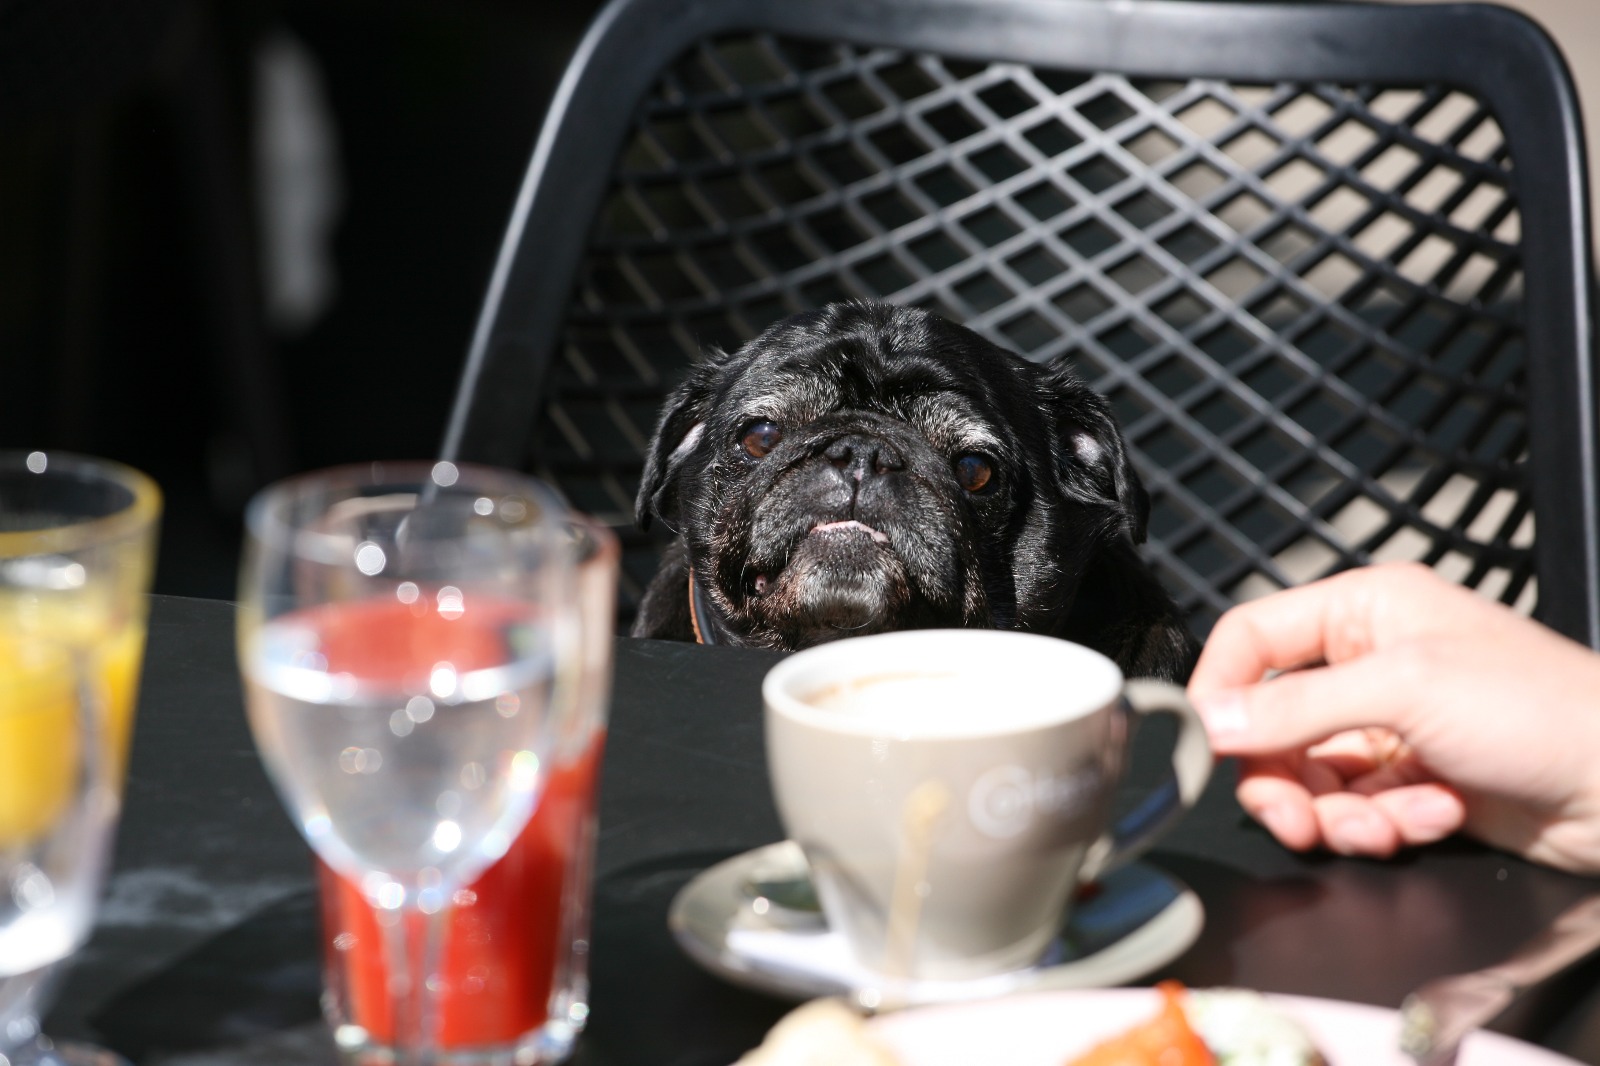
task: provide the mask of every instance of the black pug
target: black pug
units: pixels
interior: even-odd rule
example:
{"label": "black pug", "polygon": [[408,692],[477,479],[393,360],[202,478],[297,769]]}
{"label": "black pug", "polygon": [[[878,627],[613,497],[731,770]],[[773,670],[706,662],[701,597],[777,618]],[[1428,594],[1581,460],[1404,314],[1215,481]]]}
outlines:
{"label": "black pug", "polygon": [[731,354],[712,350],[667,401],[651,444],[636,505],[640,526],[658,518],[677,534],[642,601],[632,635],[793,650],[849,635],[928,627],[1008,627],[1058,636],[1096,648],[1114,659],[1127,675],[1183,680],[1198,650],[1176,607],[1137,552],[1146,532],[1148,500],[1107,403],[1063,363],[1037,365],[927,311],[851,301],[786,318]]}

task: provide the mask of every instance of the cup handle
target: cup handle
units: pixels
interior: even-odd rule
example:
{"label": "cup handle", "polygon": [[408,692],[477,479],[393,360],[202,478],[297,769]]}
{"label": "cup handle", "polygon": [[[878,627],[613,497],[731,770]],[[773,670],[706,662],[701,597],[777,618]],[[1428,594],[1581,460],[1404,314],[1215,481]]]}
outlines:
{"label": "cup handle", "polygon": [[1133,715],[1168,714],[1178,719],[1179,731],[1171,757],[1171,772],[1157,787],[1088,848],[1079,878],[1084,881],[1095,880],[1145,851],[1193,807],[1210,778],[1214,760],[1204,725],[1180,687],[1154,680],[1130,680],[1124,685],[1123,700]]}

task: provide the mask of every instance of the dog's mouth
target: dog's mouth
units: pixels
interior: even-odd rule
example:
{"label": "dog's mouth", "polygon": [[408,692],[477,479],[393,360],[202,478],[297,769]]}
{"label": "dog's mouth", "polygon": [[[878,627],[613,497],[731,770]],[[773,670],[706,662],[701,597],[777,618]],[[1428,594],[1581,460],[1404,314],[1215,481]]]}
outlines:
{"label": "dog's mouth", "polygon": [[[813,525],[801,541],[808,541],[812,538],[826,538],[818,544],[819,548],[828,541],[838,542],[838,547],[847,549],[850,538],[865,537],[878,546],[886,546],[891,542],[888,534],[861,521],[852,519],[822,522]],[[747,589],[751,595],[758,598],[767,594],[774,586],[779,573],[758,572],[749,578]]]}
{"label": "dog's mouth", "polygon": [[818,535],[858,533],[868,535],[874,541],[880,544],[886,544],[890,541],[888,535],[877,529],[857,520],[847,520],[820,523],[812,527],[808,535],[813,536]]}
{"label": "dog's mouth", "polygon": [[[824,559],[834,559],[835,566],[841,559],[850,560],[862,551],[873,552],[878,550],[868,545],[888,547],[890,535],[854,518],[835,522],[819,522],[807,531],[795,548],[796,554],[815,555]],[[749,579],[749,593],[755,597],[761,597],[771,590],[782,575],[781,571],[763,571]],[[861,560],[856,560],[856,568],[861,564]]]}

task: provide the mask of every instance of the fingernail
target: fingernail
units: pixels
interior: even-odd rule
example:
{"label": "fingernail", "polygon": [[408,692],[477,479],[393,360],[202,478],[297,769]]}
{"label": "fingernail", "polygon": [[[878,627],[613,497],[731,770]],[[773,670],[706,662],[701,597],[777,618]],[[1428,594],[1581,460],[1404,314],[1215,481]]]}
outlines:
{"label": "fingernail", "polygon": [[1371,812],[1364,812],[1340,817],[1331,824],[1326,835],[1330,849],[1338,853],[1348,855],[1364,854],[1383,849],[1388,838],[1387,827],[1381,816]]}
{"label": "fingernail", "polygon": [[1272,804],[1252,813],[1254,817],[1276,838],[1283,842],[1292,828],[1292,812],[1286,807],[1280,804]]}
{"label": "fingernail", "polygon": [[1419,792],[1406,798],[1404,805],[1404,816],[1408,825],[1415,831],[1446,834],[1460,828],[1462,811],[1459,802],[1448,796],[1433,792]]}
{"label": "fingernail", "polygon": [[1194,700],[1194,706],[1205,724],[1208,732],[1215,738],[1242,734],[1248,731],[1249,722],[1242,693],[1238,690],[1225,690]]}

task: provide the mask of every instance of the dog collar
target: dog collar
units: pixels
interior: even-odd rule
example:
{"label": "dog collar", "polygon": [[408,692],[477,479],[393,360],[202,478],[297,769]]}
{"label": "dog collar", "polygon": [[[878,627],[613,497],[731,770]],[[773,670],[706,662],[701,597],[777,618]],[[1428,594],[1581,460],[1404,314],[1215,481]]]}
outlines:
{"label": "dog collar", "polygon": [[699,585],[691,568],[688,575],[688,603],[691,625],[697,643],[709,645],[724,644],[728,642],[728,635],[705,593]]}

